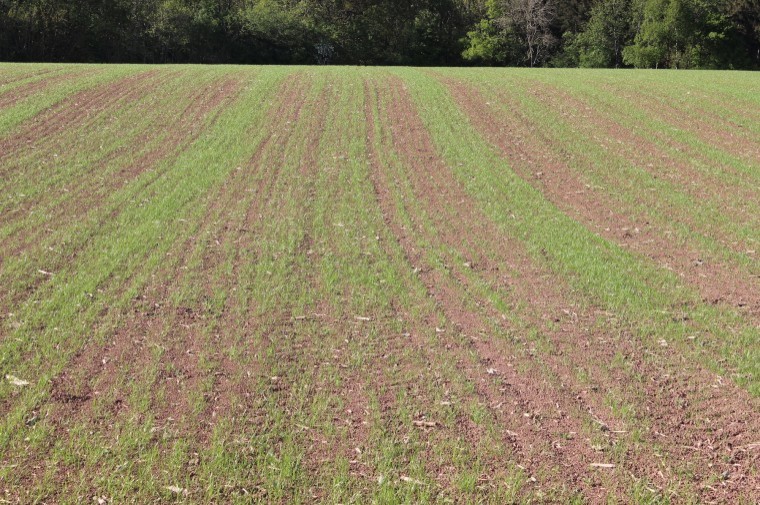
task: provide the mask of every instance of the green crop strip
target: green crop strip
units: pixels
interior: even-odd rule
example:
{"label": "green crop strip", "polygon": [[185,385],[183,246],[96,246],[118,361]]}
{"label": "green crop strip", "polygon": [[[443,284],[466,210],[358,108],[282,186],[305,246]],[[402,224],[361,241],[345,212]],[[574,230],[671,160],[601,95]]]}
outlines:
{"label": "green crop strip", "polygon": [[[524,242],[537,260],[546,261],[550,267],[590,298],[628,321],[642,341],[651,344],[662,338],[672,342],[681,351],[720,373],[728,373],[755,395],[760,394],[757,378],[760,371],[760,352],[757,348],[758,330],[742,321],[739,315],[728,310],[707,306],[691,291],[680,284],[673,274],[655,267],[626,251],[602,239],[565,215],[544,199],[540,193],[514,174],[502,158],[472,129],[443,86],[432,78],[412,70],[398,73],[408,84],[418,103],[419,110],[441,153],[456,170],[463,183],[482,204],[484,210],[491,218]],[[689,344],[686,337],[697,332],[707,348],[716,350],[727,361],[728,370],[721,366],[715,356]]]}
{"label": "green crop strip", "polygon": [[[574,127],[556,111],[524,92],[530,85],[509,76],[506,81],[512,85],[508,88],[519,101],[524,111],[540,128],[541,134],[553,140],[554,146],[547,146],[572,160],[569,165],[584,176],[589,182],[622,202],[636,214],[647,217],[672,228],[681,241],[695,241],[699,246],[723,259],[749,268],[752,262],[745,252],[757,235],[756,229],[748,224],[743,224],[722,213],[721,207],[712,202],[699,202],[668,181],[654,177],[646,171],[633,165],[626,157],[608,151]],[[497,91],[501,77],[496,83],[481,79],[477,83],[488,92],[493,102],[499,104]],[[736,246],[730,247],[719,238],[724,235],[727,241],[740,241],[746,247]]]}
{"label": "green crop strip", "polygon": [[[630,96],[637,97],[642,101],[647,100],[649,93],[645,94],[632,82],[616,82],[611,90],[598,85],[585,85],[576,81],[564,82],[558,80],[550,75],[543,75],[541,80],[572,90],[573,94],[578,94],[591,100],[593,105],[602,105],[604,113],[627,127],[637,130],[641,129],[670,155],[688,162],[701,171],[721,177],[730,183],[758,183],[757,178],[760,175],[757,156],[755,161],[744,159],[736,153],[727,151],[707,142],[696,135],[690,124],[674,124],[640,109],[637,101],[621,98]],[[737,138],[745,141],[756,150],[760,148],[757,135],[749,134],[745,135],[741,128],[734,128]],[[671,147],[661,139],[671,139],[688,148],[687,152]],[[668,97],[659,99],[663,105],[669,106],[675,102]],[[723,166],[729,167],[740,174],[727,173]],[[704,156],[704,161],[697,158],[694,154]],[[709,122],[709,117],[701,119]]]}
{"label": "green crop strip", "polygon": [[[54,106],[75,93],[90,89],[100,85],[115,81],[136,72],[139,68],[125,66],[109,67],[107,70],[97,66],[82,66],[83,75],[57,86],[50,92],[43,93],[32,97],[4,110],[0,111],[0,137],[9,135],[24,122],[32,118],[45,110]],[[148,67],[143,67],[144,71]]]}
{"label": "green crop strip", "polygon": [[[126,306],[153,271],[161,265],[171,244],[190,230],[189,225],[200,209],[194,205],[198,199],[243,160],[253,147],[239,138],[257,118],[251,111],[265,112],[258,105],[282,76],[282,69],[264,72],[250,84],[248,89],[235,106],[225,111],[215,125],[173,163],[173,168],[162,175],[160,183],[166,190],[140,205],[131,206],[118,216],[112,233],[96,237],[78,256],[76,267],[60,271],[23,307],[13,316],[18,326],[3,342],[0,352],[0,366],[3,371],[29,377],[36,383],[13,401],[13,409],[4,420],[0,436],[4,447],[12,440],[21,443],[25,430],[23,421],[28,412],[48,395],[49,383],[89,334],[93,324],[104,309],[115,312]],[[7,403],[13,390],[5,382],[0,390],[0,396]],[[105,300],[110,292],[116,295],[117,299]]]}
{"label": "green crop strip", "polygon": [[[0,502],[369,503],[536,503],[555,502],[696,503],[755,477],[742,454],[755,442],[748,430],[722,444],[720,457],[674,433],[666,412],[704,439],[738,416],[707,404],[712,422],[695,407],[714,398],[736,407],[714,386],[754,401],[760,395],[758,333],[754,314],[707,303],[677,275],[601,237],[549,202],[470,121],[451,83],[464,80],[490,101],[496,114],[518,114],[519,128],[537,129],[542,147],[618,199],[622,213],[652,221],[680,245],[701,248],[752,274],[755,256],[719,239],[755,240],[757,218],[729,219],[735,209],[756,210],[758,202],[694,198],[676,183],[653,182],[629,164],[638,159],[633,144],[603,144],[603,125],[568,121],[534,90],[556,88],[618,124],[624,131],[652,137],[650,147],[729,188],[755,179],[757,167],[689,131],[669,132],[669,117],[650,116],[613,99],[652,85],[664,103],[693,115],[703,106],[725,121],[741,120],[737,104],[756,102],[750,76],[740,75],[748,90],[729,89],[731,78],[709,73],[699,82],[677,73],[616,72],[268,67],[2,65],[0,95],[61,78],[0,111],[0,144],[11,146],[0,157],[0,476]],[[714,102],[676,99],[686,89],[714,95]],[[752,143],[752,127],[741,138]]]}

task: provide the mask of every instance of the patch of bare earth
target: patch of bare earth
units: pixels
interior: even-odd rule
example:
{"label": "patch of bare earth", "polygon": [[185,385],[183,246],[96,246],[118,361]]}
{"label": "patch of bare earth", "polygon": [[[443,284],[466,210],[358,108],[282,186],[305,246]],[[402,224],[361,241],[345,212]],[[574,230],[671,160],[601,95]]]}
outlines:
{"label": "patch of bare earth", "polygon": [[748,163],[756,166],[760,165],[760,144],[759,139],[744,128],[731,121],[724,120],[713,115],[709,116],[705,111],[690,112],[674,105],[667,99],[638,91],[624,91],[616,88],[615,93],[620,93],[622,97],[634,103],[649,115],[674,127],[692,133],[702,142],[709,146],[713,146]]}
{"label": "patch of bare earth", "polygon": [[[487,379],[478,390],[490,406],[512,403],[515,409],[501,420],[519,435],[513,440],[518,453],[533,467],[548,464],[563,469],[563,476],[594,502],[610,494],[623,494],[630,483],[622,470],[615,478],[596,481],[589,465],[608,460],[583,437],[583,424],[596,426],[611,447],[628,438],[626,421],[617,417],[605,400],[611,384],[622,384],[618,395],[636,407],[638,427],[652,426],[643,438],[663,447],[664,456],[658,459],[646,442],[628,448],[623,465],[636,478],[644,477],[659,487],[686,487],[706,498],[748,496],[743,485],[754,480],[751,461],[735,467],[725,464],[723,450],[741,456],[733,447],[746,445],[758,422],[752,414],[758,404],[731,382],[707,398],[701,395],[716,379],[714,375],[678,357],[668,358],[662,353],[656,366],[639,357],[648,351],[629,335],[603,334],[594,323],[604,312],[592,309],[582,310],[568,298],[565,286],[533,264],[516,241],[510,241],[481,214],[437,154],[401,85],[396,82],[390,121],[394,129],[394,147],[406,162],[415,194],[436,226],[434,234],[426,233],[423,226],[408,231],[397,220],[390,195],[394,183],[381,172],[375,172],[380,203],[411,263],[422,268],[420,276],[449,319],[472,340],[472,346],[480,360],[481,370],[471,370]],[[530,308],[523,316],[549,336],[554,352],[540,352],[517,336],[517,346],[495,339],[487,321],[499,321],[499,313],[480,300],[473,300],[479,311],[462,302],[476,288],[452,263],[447,266],[451,275],[446,278],[425,263],[424,253],[414,241],[412,235],[424,235],[458,251],[480,278],[506,288]],[[647,394],[642,397],[626,371],[607,366],[620,351],[654,382],[664,376],[680,378],[668,388],[647,386]],[[711,438],[720,423],[727,423],[734,428],[710,453],[685,454],[680,445]],[[713,489],[705,487],[718,468],[732,476]],[[694,482],[679,484],[678,467],[698,472]],[[507,387],[496,392],[488,383],[488,375],[497,375]],[[685,399],[680,416],[670,415],[674,408],[673,394]],[[705,408],[721,420],[718,425],[702,424]],[[575,372],[580,366],[593,378],[591,384],[578,381]],[[601,490],[602,483],[614,488]]]}
{"label": "patch of bare earth", "polygon": [[[197,139],[206,127],[213,124],[224,106],[234,101],[240,90],[242,83],[232,78],[208,84],[195,92],[189,105],[176,116],[166,116],[160,125],[152,125],[167,133],[157,143],[134,160],[115,169],[110,169],[109,162],[120,164],[109,157],[82,174],[80,178],[71,182],[72,190],[66,191],[63,198],[54,190],[32,201],[28,201],[7,213],[0,220],[0,224],[18,219],[32,210],[39,211],[48,210],[45,221],[38,229],[25,227],[5,238],[2,248],[2,256],[17,256],[39,243],[42,236],[48,234],[50,224],[66,222],[78,222],[102,208],[107,202],[110,196],[149,171],[153,182],[164,172],[155,169],[159,166],[169,166],[168,160],[175,159]],[[129,159],[129,153],[139,150],[142,145],[149,140],[147,134],[142,138],[137,139],[119,155]],[[101,223],[118,215],[118,210],[100,218]],[[84,242],[90,236],[82,236]],[[145,186],[150,187],[149,180]],[[78,248],[68,247],[74,251]]]}
{"label": "patch of bare earth", "polygon": [[[133,75],[78,92],[39,114],[20,126],[14,133],[0,140],[0,161],[4,161],[18,155],[20,150],[37,148],[39,143],[49,140],[62,132],[78,129],[95,117],[124,100],[132,101],[138,99],[151,91],[153,80],[166,77],[166,73],[153,70]],[[5,176],[12,167],[6,166],[0,173]]]}
{"label": "patch of bare earth", "polygon": [[82,76],[85,72],[69,72],[38,80],[33,82],[19,87],[5,93],[0,94],[0,110],[13,106],[22,101],[46,90],[52,87],[66,82]]}
{"label": "patch of bare earth", "polygon": [[[414,237],[423,235],[434,244],[441,243],[458,250],[480,271],[516,270],[525,265],[525,257],[519,256],[516,245],[506,241],[474,207],[471,200],[438,156],[401,83],[393,82],[389,89],[380,89],[380,93],[389,93],[394,106],[388,115],[387,121],[393,131],[393,148],[402,156],[417,199],[423,203],[426,213],[435,223],[435,235],[416,219],[414,208],[407,211],[415,222],[412,229],[405,228],[394,204],[395,182],[376,160],[373,175],[379,200],[389,227],[393,230],[411,265],[419,269],[419,277],[453,327],[444,329],[439,338],[443,347],[437,351],[451,357],[476,384],[478,394],[504,428],[504,443],[515,451],[512,456],[532,475],[563,475],[568,488],[582,490],[587,497],[600,500],[608,494],[621,495],[622,489],[602,489],[598,474],[588,465],[603,457],[596,454],[584,438],[584,421],[574,403],[574,395],[554,389],[533,356],[525,353],[525,349],[494,336],[495,326],[504,328],[505,322],[491,311],[473,308],[466,300],[473,302],[468,279],[453,265],[449,265],[450,274],[446,276],[427,263],[425,249]],[[485,251],[482,246],[483,239],[496,241],[495,248],[516,253],[510,257],[492,258],[493,250]],[[497,467],[504,462],[491,462]]]}
{"label": "patch of bare earth", "polygon": [[517,174],[542,192],[551,202],[607,239],[647,256],[656,263],[676,273],[687,282],[697,288],[705,302],[714,304],[727,303],[756,322],[760,316],[760,278],[750,274],[743,268],[720,261],[691,244],[681,244],[671,238],[672,232],[650,222],[644,217],[634,217],[606,193],[587,184],[582,175],[570,168],[566,162],[550,145],[552,139],[544,138],[536,131],[536,127],[521,119],[518,114],[509,115],[497,113],[475,88],[448,79],[445,84],[477,130],[506,157]]}
{"label": "patch of bare earth", "polygon": [[[117,423],[134,416],[144,420],[147,415],[154,421],[156,444],[165,437],[188,437],[202,444],[215,422],[220,405],[193,415],[189,395],[198,389],[208,373],[198,364],[201,358],[217,358],[226,348],[222,341],[209,357],[209,344],[221,336],[210,331],[216,324],[201,306],[176,306],[171,300],[171,295],[187,278],[193,251],[199,248],[216,249],[219,238],[236,233],[246,234],[250,231],[224,222],[226,209],[240,203],[241,198],[253,199],[266,197],[258,192],[251,194],[245,178],[257,174],[256,161],[267,144],[266,140],[259,145],[250,165],[234,171],[218,190],[208,197],[209,206],[191,236],[175,246],[165,265],[151,277],[151,282],[142,289],[129,312],[119,317],[118,328],[103,340],[91,339],[77,352],[53,384],[50,403],[40,408],[47,410],[46,417],[55,429],[56,439],[65,439],[69,428],[85,423],[97,432],[99,438],[106,441]],[[144,386],[153,389],[151,407],[145,412],[136,412],[129,402],[132,384],[123,380],[132,371],[149,370],[152,365],[158,366],[158,377]],[[213,370],[214,388],[203,397],[206,403],[223,403],[221,396],[222,383],[232,376],[223,368]],[[298,105],[300,92],[285,94],[279,101],[282,108],[269,113],[272,118],[288,117],[287,110]],[[210,279],[217,264],[201,262],[201,272],[192,272],[199,279]],[[239,83],[224,88],[234,92],[212,100],[217,103],[208,112],[232,99],[239,89]],[[42,472],[46,471],[40,454],[34,454],[35,463],[29,464]],[[211,243],[202,241],[214,236],[221,225],[223,233]],[[106,397],[108,404],[97,405],[93,402],[100,396]],[[70,482],[63,469],[59,469],[61,482]],[[161,348],[159,361],[155,362],[155,349]]]}

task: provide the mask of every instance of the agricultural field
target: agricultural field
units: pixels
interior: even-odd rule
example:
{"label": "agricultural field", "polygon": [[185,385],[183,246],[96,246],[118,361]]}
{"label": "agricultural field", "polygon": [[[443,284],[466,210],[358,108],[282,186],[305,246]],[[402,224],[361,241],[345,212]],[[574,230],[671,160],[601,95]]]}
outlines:
{"label": "agricultural field", "polygon": [[749,504],[760,502],[760,74],[731,72],[285,67],[22,65],[2,64],[0,79],[0,503],[714,503]]}

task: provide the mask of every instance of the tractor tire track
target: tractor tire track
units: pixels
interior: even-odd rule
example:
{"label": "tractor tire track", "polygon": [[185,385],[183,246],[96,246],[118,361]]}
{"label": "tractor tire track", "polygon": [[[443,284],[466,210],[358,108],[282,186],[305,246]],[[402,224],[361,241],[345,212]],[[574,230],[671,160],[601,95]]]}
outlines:
{"label": "tractor tire track", "polygon": [[575,218],[589,226],[606,239],[645,255],[657,264],[674,271],[687,282],[697,288],[705,302],[713,304],[726,303],[746,314],[753,320],[760,321],[760,278],[735,265],[724,263],[716,259],[708,259],[704,252],[684,244],[675,243],[664,230],[649,222],[634,218],[620,209],[620,205],[604,194],[589,187],[577,173],[546,150],[532,142],[524,126],[503,116],[496,116],[475,89],[449,80],[446,85],[478,131],[508,159],[512,167],[522,178],[542,192],[552,202]]}
{"label": "tractor tire track", "polygon": [[[509,279],[517,299],[527,301],[528,306],[543,309],[528,318],[549,335],[562,359],[552,356],[542,356],[550,371],[558,377],[563,389],[561,398],[552,398],[541,411],[551,410],[548,404],[559,405],[565,413],[574,411],[572,404],[568,405],[566,398],[579,398],[579,408],[575,412],[588,412],[596,423],[603,413],[612,427],[617,423],[602,398],[574,383],[573,370],[566,363],[584,363],[602,383],[610,378],[625,385],[627,377],[610,377],[601,364],[611,362],[616,349],[627,349],[632,357],[642,350],[625,342],[612,346],[587,341],[581,353],[577,343],[589,337],[587,333],[599,314],[593,311],[579,316],[581,324],[564,321],[560,332],[550,330],[542,321],[550,317],[556,321],[562,320],[556,314],[563,306],[581,312],[562,296],[550,282],[550,273],[536,271],[524,257],[520,258],[516,244],[505,244],[494,238],[499,236],[499,230],[480,229],[480,223],[488,223],[488,218],[473,213],[467,208],[468,195],[451,190],[459,184],[455,181],[440,182],[445,179],[441,171],[435,171],[435,175],[425,177],[424,173],[439,165],[435,160],[436,153],[428,141],[420,140],[416,143],[403,138],[406,134],[419,137],[424,128],[418,121],[412,120],[407,133],[397,139],[396,152],[407,152],[407,164],[419,168],[409,171],[419,176],[416,197],[422,200],[429,199],[428,205],[438,212],[455,202],[453,213],[441,219],[435,230],[442,241],[461,250],[463,255],[481,250],[480,258],[497,255],[496,265],[505,264],[516,265],[521,277]],[[727,413],[736,427],[732,435],[737,437],[725,443],[724,447],[730,447],[738,441],[745,440],[754,428],[750,406],[752,401],[744,391],[731,384],[721,396],[723,404],[733,399],[730,407],[720,408],[721,401],[714,397],[707,401],[701,400],[698,390],[708,388],[715,376],[697,367],[690,366],[687,374],[681,376],[681,385],[696,382],[702,385],[696,389],[686,388],[678,393],[690,402],[686,418],[695,418],[707,405],[716,416],[724,418]],[[652,409],[656,420],[662,421],[666,416],[658,414],[670,412],[673,406],[672,391],[651,392],[646,407]],[[628,462],[635,473],[655,479],[660,470],[648,462],[654,459],[645,448],[640,455],[630,454]],[[495,269],[486,262],[479,266],[474,257],[470,260],[487,279]],[[479,353],[497,360],[504,352],[485,348],[481,342]],[[671,461],[688,460],[690,456],[666,446],[666,452],[674,456]],[[623,393],[628,400],[641,407],[642,399],[629,389]],[[451,292],[442,294],[442,299],[451,301],[463,298],[453,286]],[[463,328],[475,328],[479,326],[476,318],[460,318]],[[692,459],[714,466],[722,464],[717,457],[703,459],[692,455]],[[709,433],[709,428],[699,433],[692,431],[680,440],[694,440]],[[393,99],[395,110],[404,110],[405,97]],[[427,284],[434,290],[445,284],[445,280],[438,279]],[[673,437],[673,426],[662,427],[655,422],[655,427]],[[403,131],[403,116],[389,121]],[[671,362],[667,368],[670,374],[684,364]],[[641,368],[652,373],[652,377],[663,376],[650,367]],[[601,341],[609,340],[610,336],[602,334],[596,337]],[[451,236],[446,232],[446,225],[453,226]],[[750,475],[745,467],[738,475]],[[458,282],[466,286],[468,282],[460,277]],[[650,420],[644,415],[640,421],[646,423]],[[680,433],[675,429],[676,438],[681,438]],[[499,315],[491,313],[491,318],[496,319]],[[484,243],[487,252],[477,242]],[[509,256],[504,256],[504,251],[511,251]],[[735,401],[735,394],[742,399]],[[461,221],[461,229],[455,224]],[[734,485],[732,492],[738,492]],[[469,233],[473,239],[467,240]]]}
{"label": "tractor tire track", "polygon": [[[153,70],[131,75],[113,82],[108,82],[86,90],[80,91],[50,108],[43,111],[18,128],[19,131],[0,140],[0,161],[19,156],[19,152],[25,149],[38,149],[42,142],[50,142],[63,132],[76,130],[86,125],[104,112],[124,101],[134,101],[143,97],[151,91],[156,79],[167,78],[167,74]],[[14,166],[5,166],[0,173],[3,177],[8,177],[13,171]]]}
{"label": "tractor tire track", "polygon": [[[583,433],[582,421],[567,415],[572,408],[558,410],[557,405],[567,402],[553,391],[534,363],[526,363],[517,347],[506,351],[502,342],[497,342],[490,336],[494,331],[488,316],[474,312],[463,302],[466,288],[461,286],[462,278],[445,277],[431,265],[426,265],[423,251],[414,238],[417,234],[426,236],[434,242],[438,240],[456,248],[479,249],[472,236],[487,237],[500,235],[483,230],[471,234],[459,228],[460,235],[446,225],[436,229],[437,239],[425,232],[421,224],[413,223],[414,229],[405,228],[393,203],[394,182],[388,179],[380,165],[376,165],[373,174],[379,201],[387,220],[387,225],[392,229],[410,264],[418,268],[420,279],[462,339],[455,339],[443,333],[446,349],[465,374],[476,378],[478,394],[505,428],[505,444],[513,448],[520,462],[534,475],[547,472],[546,467],[563,470],[567,483],[574,487],[584,487],[584,493],[589,499],[602,500],[601,492],[585,486],[589,463],[593,461],[594,452],[578,439],[569,441],[570,447],[559,452],[553,442],[562,439],[562,433]],[[475,211],[465,203],[469,201],[445,167],[429,174],[430,166],[442,166],[440,161],[399,82],[385,93],[393,93],[394,113],[386,121],[398,130],[394,135],[395,148],[406,162],[419,198],[423,199],[440,227],[446,219],[458,222],[474,215]],[[504,387],[497,388],[489,369],[498,370]],[[467,222],[481,228],[488,225],[486,219],[474,219]],[[476,260],[485,265],[487,256],[481,253]],[[456,202],[456,210],[448,209],[449,202]],[[516,371],[522,366],[528,370],[525,375]],[[513,244],[503,244],[504,249],[513,249]],[[414,158],[427,160],[424,165],[417,162]],[[373,159],[380,153],[373,149]],[[469,353],[474,353],[477,358],[468,358]],[[514,259],[506,263],[517,266]],[[463,345],[460,340],[470,341]]]}
{"label": "tractor tire track", "polygon": [[[150,177],[144,180],[142,191],[150,190],[170,166],[170,161],[178,158],[181,153],[192,145],[202,132],[201,126],[209,127],[215,123],[223,107],[234,103],[240,91],[240,83],[230,79],[222,82],[220,88],[213,86],[198,93],[196,107],[188,106],[179,118],[176,127],[158,147],[152,150],[138,163],[133,165],[134,171],[122,171],[124,178],[111,176],[103,186],[95,184],[91,187],[84,187],[69,199],[56,207],[55,214],[37,229],[19,228],[22,234],[9,237],[0,249],[0,263],[5,265],[17,258],[32,257],[45,262],[40,264],[40,269],[57,272],[76,261],[84,245],[95,237],[126,208],[122,202],[114,204],[108,203],[108,193],[114,193],[146,172],[150,172]],[[51,281],[51,276],[34,275],[33,268],[24,284],[14,292],[5,292],[0,298],[0,313],[12,312],[33,296],[47,283]],[[57,232],[55,223],[71,221],[78,222],[84,228],[65,244]],[[0,281],[4,278],[5,274],[0,274]],[[9,252],[4,246],[12,247]],[[58,254],[49,253],[55,249]]]}
{"label": "tractor tire track", "polygon": [[[170,293],[177,289],[186,272],[193,247],[201,233],[208,232],[216,224],[213,219],[218,218],[224,199],[216,200],[212,195],[206,198],[211,204],[195,230],[188,238],[174,246],[168,262],[151,275],[151,280],[131,303],[131,308],[117,319],[117,327],[103,342],[92,340],[86,343],[54,382],[51,398],[51,423],[59,440],[66,440],[65,434],[71,426],[86,424],[104,441],[122,421],[136,414],[128,400],[131,380],[123,381],[124,375],[134,371],[145,371],[155,360],[153,353],[156,346],[164,347],[159,364],[161,368],[155,382],[145,387],[160,387],[164,397],[172,401],[172,381],[183,394],[191,383],[195,386],[203,374],[196,369],[202,349],[202,328],[206,327],[206,315],[193,307],[176,306],[170,302]],[[144,413],[154,417],[158,422],[153,443],[160,443],[162,434],[171,433],[176,427],[172,414],[183,413],[186,405],[158,406],[154,405]],[[96,406],[94,402],[104,392],[109,394]],[[65,469],[59,469],[60,479],[65,482]],[[44,463],[31,466],[45,472]],[[178,338],[192,345],[177,351],[183,344]],[[187,350],[191,351],[177,359],[178,355]],[[258,144],[257,153],[263,148],[263,144]],[[232,195],[219,188],[223,195]],[[169,363],[180,366],[165,366]],[[36,480],[30,476],[32,484]]]}

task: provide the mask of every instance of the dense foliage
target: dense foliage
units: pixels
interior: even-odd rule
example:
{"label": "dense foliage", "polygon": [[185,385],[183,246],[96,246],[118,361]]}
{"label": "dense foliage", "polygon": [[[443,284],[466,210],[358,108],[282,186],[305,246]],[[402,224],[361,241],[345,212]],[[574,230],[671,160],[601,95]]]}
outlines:
{"label": "dense foliage", "polygon": [[0,0],[0,60],[13,61],[187,62],[387,64],[440,65],[471,64],[490,65],[672,68],[760,68],[760,0]]}

